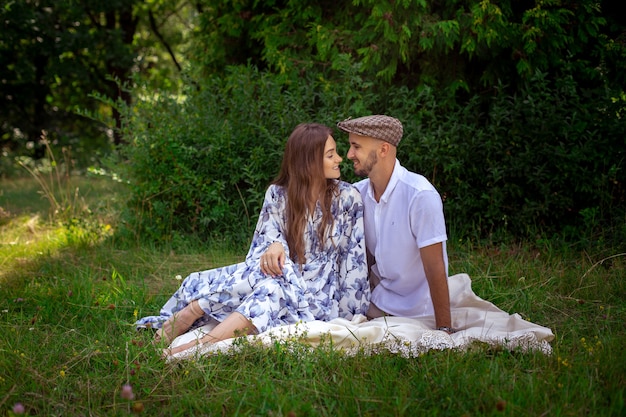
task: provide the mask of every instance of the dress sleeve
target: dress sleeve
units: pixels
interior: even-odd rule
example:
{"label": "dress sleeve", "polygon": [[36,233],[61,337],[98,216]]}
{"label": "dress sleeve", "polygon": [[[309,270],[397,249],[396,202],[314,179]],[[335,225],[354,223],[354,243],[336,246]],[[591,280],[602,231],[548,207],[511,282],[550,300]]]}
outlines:
{"label": "dress sleeve", "polygon": [[247,256],[245,260],[258,260],[271,244],[275,242],[282,243],[286,253],[287,258],[289,259],[289,250],[285,236],[285,227],[286,223],[285,214],[285,196],[283,188],[272,184],[266,191],[263,204],[253,236],[251,246]]}
{"label": "dress sleeve", "polygon": [[339,211],[336,215],[336,221],[341,233],[337,248],[339,255],[338,261],[339,271],[339,288],[337,301],[339,306],[339,316],[346,319],[351,319],[356,314],[366,315],[369,307],[370,295],[370,288],[368,280],[368,271],[366,257],[363,216],[364,210],[361,196],[357,189],[352,186],[349,186],[340,193]]}

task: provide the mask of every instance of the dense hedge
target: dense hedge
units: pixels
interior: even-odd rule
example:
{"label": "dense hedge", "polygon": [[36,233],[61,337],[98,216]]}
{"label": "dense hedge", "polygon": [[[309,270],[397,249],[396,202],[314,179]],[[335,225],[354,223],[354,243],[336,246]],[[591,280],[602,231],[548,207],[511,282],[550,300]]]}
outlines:
{"label": "dense hedge", "polygon": [[449,225],[460,235],[470,234],[483,236],[504,232],[516,237],[551,236],[556,233],[569,239],[592,238],[610,230],[624,232],[626,179],[626,124],[619,114],[624,110],[610,97],[583,97],[584,93],[570,77],[553,84],[542,74],[537,74],[517,95],[509,96],[504,88],[496,89],[488,101],[476,96],[467,103],[443,113],[431,91],[415,97],[414,92],[402,89],[396,100],[398,104],[396,114],[403,118],[408,134],[399,151],[408,166],[430,178],[444,195]]}
{"label": "dense hedge", "polygon": [[[126,109],[126,137],[130,144],[123,149],[123,157],[130,162],[124,168],[133,192],[128,223],[135,232],[151,239],[169,239],[177,233],[194,233],[204,237],[225,236],[244,243],[249,239],[267,185],[278,172],[284,141],[299,122],[314,121],[334,126],[338,120],[373,113],[385,113],[397,117],[405,124],[405,136],[399,147],[399,157],[407,168],[422,173],[436,185],[444,197],[448,225],[453,235],[481,237],[502,233],[514,237],[561,234],[577,239],[607,227],[624,233],[625,213],[625,132],[622,109],[607,91],[605,96],[583,97],[583,92],[572,78],[563,77],[559,83],[552,83],[539,73],[518,94],[509,97],[504,87],[493,89],[488,97],[473,97],[462,105],[450,105],[451,100],[442,100],[434,90],[390,87],[378,92],[348,69],[342,82],[329,83],[319,74],[306,74],[297,83],[253,68],[233,67],[226,76],[212,78],[203,84],[190,86],[184,101],[166,97],[151,98]],[[355,181],[349,161],[345,160],[342,171],[346,180]],[[346,135],[337,131],[336,136],[343,156],[347,148]]]}
{"label": "dense hedge", "polygon": [[128,225],[139,234],[154,240],[169,239],[176,233],[196,233],[202,236],[224,236],[247,242],[256,222],[266,188],[278,173],[285,141],[297,123],[311,121],[332,124],[346,115],[363,109],[357,92],[362,89],[359,77],[346,76],[346,83],[332,87],[322,77],[308,77],[297,83],[291,83],[277,76],[260,72],[253,68],[233,67],[225,78],[214,77],[199,85],[190,85],[184,102],[165,96],[140,101],[131,108],[121,109],[126,116],[125,134],[128,144],[120,148],[123,158],[128,162],[121,166],[124,176],[130,180],[132,192]]}

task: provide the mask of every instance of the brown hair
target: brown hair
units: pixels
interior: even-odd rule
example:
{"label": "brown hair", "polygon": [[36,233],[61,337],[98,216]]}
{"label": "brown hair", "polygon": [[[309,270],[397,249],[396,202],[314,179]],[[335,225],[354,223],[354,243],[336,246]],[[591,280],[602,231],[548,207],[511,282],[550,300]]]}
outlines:
{"label": "brown hair", "polygon": [[338,186],[335,180],[325,178],[323,166],[324,149],[328,137],[332,135],[332,130],[327,126],[315,123],[305,123],[297,126],[293,131],[287,141],[280,171],[273,183],[285,188],[287,196],[286,223],[286,238],[290,251],[290,256],[293,261],[302,265],[306,262],[305,255],[305,238],[304,234],[308,216],[313,214],[318,200],[322,211],[322,220],[317,230],[319,246],[323,245],[326,230],[332,225],[333,220],[330,209],[333,196],[337,193]]}

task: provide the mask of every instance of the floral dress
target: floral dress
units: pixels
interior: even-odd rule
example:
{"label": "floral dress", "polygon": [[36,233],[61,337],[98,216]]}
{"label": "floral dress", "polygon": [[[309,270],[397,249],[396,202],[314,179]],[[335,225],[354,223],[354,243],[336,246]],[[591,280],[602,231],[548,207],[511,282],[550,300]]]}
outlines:
{"label": "floral dress", "polygon": [[[232,265],[190,274],[161,310],[159,316],[144,317],[136,322],[138,328],[148,327],[160,328],[164,321],[196,299],[206,315],[194,323],[192,329],[214,319],[220,322],[233,312],[238,312],[251,321],[260,333],[270,328],[302,321],[322,320],[326,321],[339,317],[350,319],[356,314],[366,315],[369,305],[370,291],[365,251],[362,199],[358,190],[346,182],[338,181],[339,195],[332,200],[331,211],[334,221],[322,248],[320,248],[317,229],[323,215],[318,205],[313,216],[309,216],[305,233],[305,251],[306,263],[301,267],[290,260],[285,234],[286,190],[276,185],[271,185],[266,192],[263,205],[249,251],[244,262]],[[260,269],[260,257],[274,241],[282,243],[287,253],[283,276],[273,277],[264,275]]]}

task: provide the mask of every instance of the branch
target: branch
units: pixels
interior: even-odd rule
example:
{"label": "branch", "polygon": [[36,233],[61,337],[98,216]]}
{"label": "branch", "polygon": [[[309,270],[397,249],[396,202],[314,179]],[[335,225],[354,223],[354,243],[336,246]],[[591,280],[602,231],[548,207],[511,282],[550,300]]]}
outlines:
{"label": "branch", "polygon": [[149,10],[148,13],[150,25],[151,29],[166,49],[171,57],[179,72],[182,72],[182,69],[175,56],[173,51],[170,46],[164,38],[159,31],[153,14],[151,10]]}

